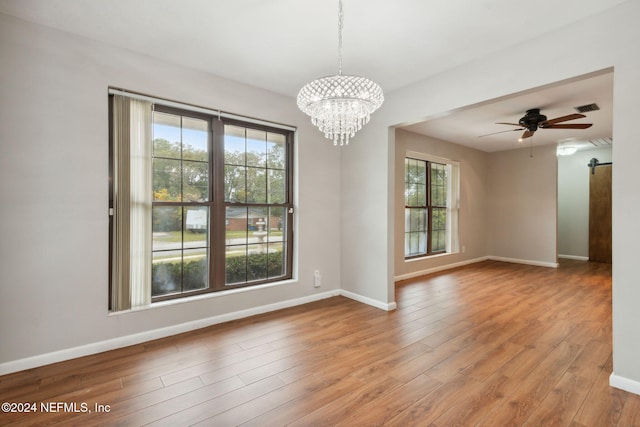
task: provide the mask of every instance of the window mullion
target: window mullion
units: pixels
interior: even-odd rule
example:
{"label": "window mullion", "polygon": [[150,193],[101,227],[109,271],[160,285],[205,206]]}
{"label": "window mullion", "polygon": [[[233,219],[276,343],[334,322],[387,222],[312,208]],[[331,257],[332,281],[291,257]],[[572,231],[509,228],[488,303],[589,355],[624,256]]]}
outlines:
{"label": "window mullion", "polygon": [[220,290],[224,288],[225,280],[225,253],[226,229],[225,225],[226,215],[226,209],[224,201],[224,124],[222,120],[218,119],[212,119],[210,161],[212,171],[212,177],[211,182],[213,207],[212,205],[213,218],[211,251],[212,251],[210,264],[212,273],[210,277],[210,286],[216,290]]}

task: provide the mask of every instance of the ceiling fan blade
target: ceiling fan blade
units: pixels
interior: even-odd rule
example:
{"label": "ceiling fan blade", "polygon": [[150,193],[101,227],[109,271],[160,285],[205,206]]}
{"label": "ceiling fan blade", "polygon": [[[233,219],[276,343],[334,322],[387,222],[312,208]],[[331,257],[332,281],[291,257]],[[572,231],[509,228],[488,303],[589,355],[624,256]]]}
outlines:
{"label": "ceiling fan blade", "polygon": [[534,132],[535,131],[526,130],[522,135],[520,138],[520,140],[523,140],[532,136],[533,136]]}
{"label": "ceiling fan blade", "polygon": [[509,125],[519,127],[520,127],[522,126],[518,123],[510,123],[500,122],[496,122],[496,124]]}
{"label": "ceiling fan blade", "polygon": [[522,128],[517,128],[519,129],[514,129],[502,131],[491,133],[483,135],[478,136],[478,138],[483,137],[489,136],[502,133],[517,131],[520,131],[524,129]]}
{"label": "ceiling fan blade", "polygon": [[545,129],[586,129],[592,126],[592,124],[588,123],[589,124],[585,123],[586,124],[558,124],[542,127]]}
{"label": "ceiling fan blade", "polygon": [[574,113],[569,115],[559,117],[552,119],[546,120],[540,123],[539,124],[540,127],[547,127],[556,123],[558,123],[566,121],[573,120],[586,117],[585,115],[581,114]]}

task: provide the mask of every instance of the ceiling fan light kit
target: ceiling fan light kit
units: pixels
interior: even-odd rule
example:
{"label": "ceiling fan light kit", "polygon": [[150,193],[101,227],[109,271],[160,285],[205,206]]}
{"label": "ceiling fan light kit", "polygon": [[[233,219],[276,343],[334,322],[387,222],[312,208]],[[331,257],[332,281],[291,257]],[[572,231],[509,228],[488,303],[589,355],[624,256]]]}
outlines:
{"label": "ceiling fan light kit", "polygon": [[559,146],[557,149],[557,155],[562,156],[568,156],[573,154],[577,152],[577,147],[573,145],[567,145],[563,146]]}

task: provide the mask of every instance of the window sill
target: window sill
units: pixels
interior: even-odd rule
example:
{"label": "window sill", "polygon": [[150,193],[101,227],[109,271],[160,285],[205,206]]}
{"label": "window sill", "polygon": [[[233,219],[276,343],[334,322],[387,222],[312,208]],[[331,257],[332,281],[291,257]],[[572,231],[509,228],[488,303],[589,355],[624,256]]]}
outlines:
{"label": "window sill", "polygon": [[409,263],[428,260],[445,257],[457,254],[460,252],[458,251],[454,252],[448,252],[439,254],[431,255],[427,255],[420,257],[405,259],[404,260],[405,263]]}
{"label": "window sill", "polygon": [[298,283],[298,279],[290,279],[277,282],[263,284],[220,291],[201,294],[180,298],[173,299],[152,303],[146,306],[115,312],[108,311],[108,316],[113,316],[125,314],[163,307],[203,300],[250,292],[268,288]]}

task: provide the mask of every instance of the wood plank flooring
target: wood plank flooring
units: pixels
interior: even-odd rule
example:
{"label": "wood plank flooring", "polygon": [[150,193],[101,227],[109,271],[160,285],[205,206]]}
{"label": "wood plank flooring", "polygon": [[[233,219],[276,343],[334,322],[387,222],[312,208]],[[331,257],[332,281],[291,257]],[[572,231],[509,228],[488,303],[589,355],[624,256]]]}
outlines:
{"label": "wood plank flooring", "polygon": [[[185,334],[0,377],[0,402],[36,402],[37,413],[0,413],[0,425],[155,426],[262,426],[428,426],[640,426],[640,397],[607,386],[612,367],[611,348],[611,267],[607,264],[563,260],[558,270],[489,261],[396,284],[397,310],[389,313],[342,297],[338,297],[211,327]],[[50,405],[56,412],[43,413],[40,404]]]}

